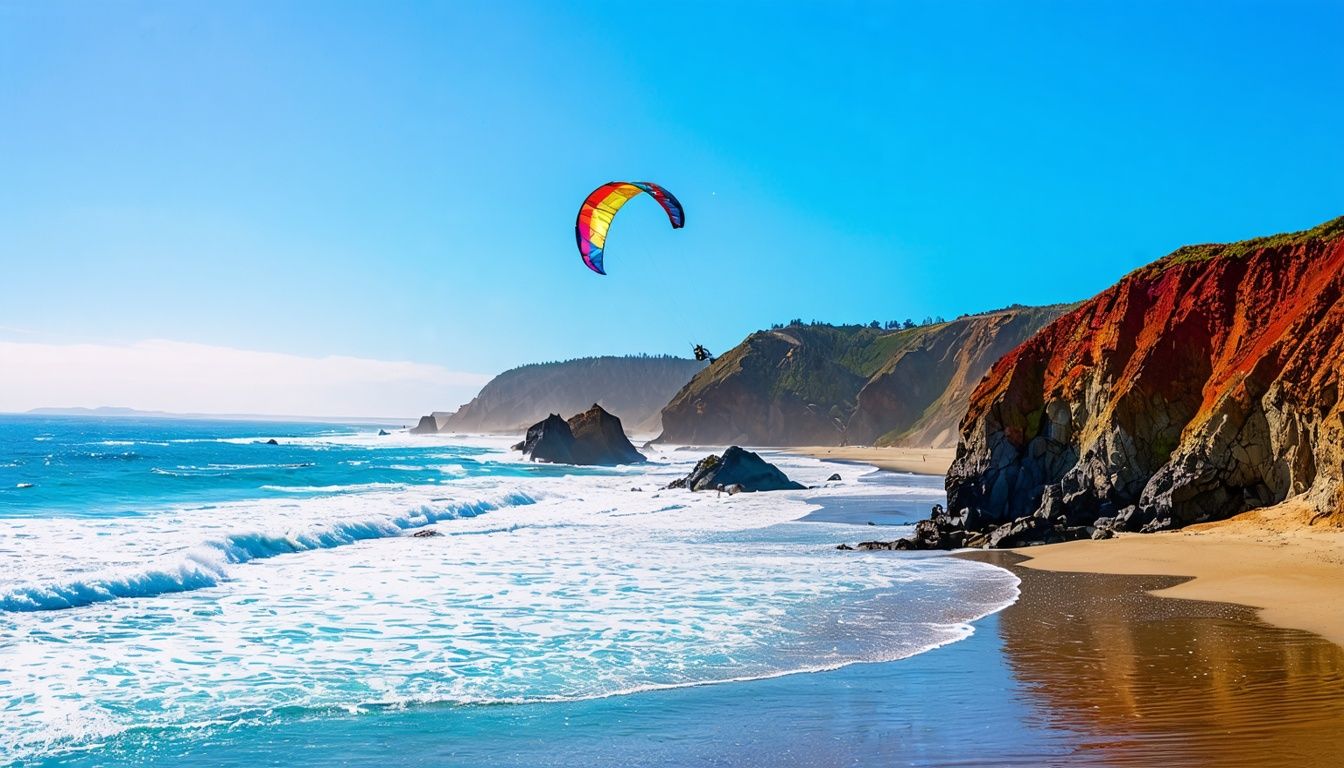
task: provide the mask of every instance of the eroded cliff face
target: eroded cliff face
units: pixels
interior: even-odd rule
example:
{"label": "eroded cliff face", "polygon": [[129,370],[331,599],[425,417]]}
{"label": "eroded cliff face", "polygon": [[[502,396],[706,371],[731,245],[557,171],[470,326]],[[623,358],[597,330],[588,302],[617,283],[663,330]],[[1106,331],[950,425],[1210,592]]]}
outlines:
{"label": "eroded cliff face", "polygon": [[683,386],[662,411],[663,431],[660,441],[704,445],[752,444],[763,445],[837,444],[843,441],[844,424],[854,406],[854,398],[866,379],[862,372],[842,362],[878,334],[867,329],[803,326],[754,333]]}
{"label": "eroded cliff face", "polygon": [[753,334],[683,386],[663,411],[663,441],[694,444],[803,445],[882,444],[948,448],[955,444],[957,424],[965,413],[970,392],[995,360],[1063,312],[1064,306],[1047,307],[1016,307],[908,329],[884,330],[863,326],[797,325]]}
{"label": "eroded cliff face", "polygon": [[1061,314],[1063,307],[1023,307],[967,318],[933,328],[893,355],[868,381],[857,395],[857,407],[850,419],[846,435],[850,443],[931,447],[952,447],[957,443],[957,427],[967,411],[971,392],[990,369],[991,365]]}
{"label": "eroded cliff face", "polygon": [[1344,226],[1343,217],[1304,232],[1231,244],[1186,247],[1125,277],[1121,282],[1054,322],[998,362],[973,393],[948,481],[949,513],[973,531],[1032,515],[1059,530],[1072,525],[1157,530],[1222,518],[1299,496],[1324,516],[1341,514],[1340,486],[1344,478],[1344,417],[1339,396],[1344,357]]}

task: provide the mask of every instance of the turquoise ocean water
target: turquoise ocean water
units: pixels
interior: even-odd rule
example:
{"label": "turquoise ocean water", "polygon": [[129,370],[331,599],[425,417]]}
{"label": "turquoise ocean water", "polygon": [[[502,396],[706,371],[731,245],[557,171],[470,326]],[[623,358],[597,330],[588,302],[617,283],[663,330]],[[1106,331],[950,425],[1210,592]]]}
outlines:
{"label": "turquoise ocean water", "polygon": [[[938,754],[955,735],[938,723],[934,706],[968,689],[932,683],[945,660],[993,644],[972,626],[1016,598],[1016,577],[992,566],[939,557],[837,552],[834,544],[872,536],[867,520],[896,525],[920,517],[941,495],[938,481],[778,455],[769,457],[813,490],[729,497],[659,490],[702,455],[673,447],[651,450],[649,465],[603,470],[523,463],[502,438],[418,436],[366,426],[140,419],[0,416],[0,765],[390,765],[867,764],[875,754]],[[1006,675],[988,651],[982,676]],[[1035,743],[1018,729],[1004,750]]]}

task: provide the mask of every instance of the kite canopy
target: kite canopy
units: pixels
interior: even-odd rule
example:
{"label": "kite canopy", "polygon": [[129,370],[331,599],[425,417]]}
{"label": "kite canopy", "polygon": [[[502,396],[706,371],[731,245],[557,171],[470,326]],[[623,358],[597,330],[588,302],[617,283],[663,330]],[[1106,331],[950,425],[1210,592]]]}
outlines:
{"label": "kite canopy", "polygon": [[580,209],[576,224],[576,238],[579,250],[586,265],[595,272],[605,275],[603,260],[605,241],[609,227],[616,213],[627,201],[643,192],[653,196],[666,212],[673,228],[681,228],[684,224],[684,214],[681,204],[672,194],[660,186],[647,182],[609,182],[594,190],[586,199]]}

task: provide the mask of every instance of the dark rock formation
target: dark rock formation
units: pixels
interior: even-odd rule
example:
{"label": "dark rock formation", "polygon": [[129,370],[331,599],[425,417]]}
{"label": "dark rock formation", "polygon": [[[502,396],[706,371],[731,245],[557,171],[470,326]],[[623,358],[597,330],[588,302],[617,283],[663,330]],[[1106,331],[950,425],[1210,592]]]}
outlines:
{"label": "dark rock formation", "polygon": [[827,478],[827,482],[834,482],[841,481],[841,477],[838,473],[834,473]]}
{"label": "dark rock formation", "polygon": [[391,434],[387,431],[382,429],[379,429],[378,434],[378,436],[388,436]]}
{"label": "dark rock formation", "polygon": [[791,480],[775,466],[761,459],[759,455],[732,445],[722,456],[710,455],[699,461],[688,477],[675,480],[667,488],[686,488],[693,491],[727,489],[738,486],[729,493],[804,489],[802,485]]}
{"label": "dark rock formation", "polygon": [[437,421],[433,415],[427,415],[421,417],[417,425],[408,431],[412,434],[435,434],[439,432]]}
{"label": "dark rock formation", "polygon": [[623,430],[621,420],[594,403],[588,410],[570,418],[567,423],[575,441],[573,452],[574,462],[579,464],[608,465],[643,463],[646,459],[627,438]]}
{"label": "dark rock formation", "polygon": [[278,440],[272,438],[265,441],[265,445],[279,445]]}
{"label": "dark rock formation", "polygon": [[866,541],[860,543],[855,547],[850,547],[843,545],[845,549],[863,551],[881,551],[897,549],[895,541],[886,542],[882,541]]}
{"label": "dark rock formation", "polygon": [[1062,306],[1037,308],[1018,307],[917,327],[886,330],[864,326],[797,325],[753,334],[693,378],[663,409],[663,433],[659,441],[688,444],[823,445],[874,443],[901,445],[952,446],[956,438],[955,426],[965,412],[971,390],[995,360],[1065,310]]}
{"label": "dark rock formation", "polygon": [[576,463],[573,456],[574,436],[566,421],[557,414],[551,414],[546,419],[528,428],[524,441],[513,446],[534,461],[571,464]]}
{"label": "dark rock formation", "polygon": [[567,420],[553,414],[529,428],[524,441],[513,446],[535,461],[587,465],[601,465],[608,466],[643,462],[646,458],[637,451],[624,434],[620,420],[595,404],[588,410]]}
{"label": "dark rock formation", "polygon": [[413,533],[411,537],[420,538],[425,538],[442,536],[442,533],[432,528],[428,528],[419,530]]}
{"label": "dark rock formation", "polygon": [[951,515],[940,505],[934,505],[929,518],[917,522],[910,537],[884,542],[880,541],[862,542],[856,548],[871,550],[942,550],[966,548],[1007,548],[1088,538],[1108,538],[1110,533],[1098,534],[1103,529],[1090,526],[1073,526],[1062,514],[1051,517],[1050,513],[1032,515],[1001,524],[993,524],[977,530],[967,527],[965,516]]}
{"label": "dark rock formation", "polygon": [[1137,271],[1052,324],[998,362],[973,394],[947,484],[949,505],[968,532],[989,533],[987,545],[1007,546],[1083,536],[1106,537],[1117,531],[1155,531],[1221,518],[1293,498],[1312,506],[1319,517],[1340,517],[1344,474],[1344,256],[1343,217],[1304,232],[1224,245],[1189,246]]}

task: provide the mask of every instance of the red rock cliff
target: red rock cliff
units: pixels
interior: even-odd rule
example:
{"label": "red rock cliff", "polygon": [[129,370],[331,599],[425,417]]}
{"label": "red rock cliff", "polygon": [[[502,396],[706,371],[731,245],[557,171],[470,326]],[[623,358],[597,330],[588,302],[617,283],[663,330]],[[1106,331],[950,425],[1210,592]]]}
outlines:
{"label": "red rock cliff", "polygon": [[954,463],[948,475],[949,513],[966,516],[966,526],[974,530],[1032,515],[1084,525],[1154,530],[1221,518],[1297,496],[1314,506],[1319,516],[1342,515],[1340,491],[1344,475],[1344,414],[1339,397],[1344,355],[1344,217],[1307,231],[1226,245],[1187,246],[1140,270],[1051,324],[995,364],[971,396]]}

